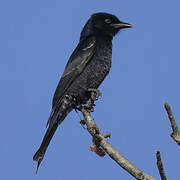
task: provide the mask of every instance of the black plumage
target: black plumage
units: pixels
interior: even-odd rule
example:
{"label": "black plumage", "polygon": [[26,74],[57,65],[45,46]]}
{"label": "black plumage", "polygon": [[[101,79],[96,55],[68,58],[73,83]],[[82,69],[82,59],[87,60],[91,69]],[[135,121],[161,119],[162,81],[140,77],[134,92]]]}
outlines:
{"label": "black plumage", "polygon": [[80,40],[78,45],[72,54],[66,66],[63,74],[57,87],[53,98],[52,109],[49,119],[47,124],[48,128],[42,142],[41,146],[35,154],[33,158],[39,165],[43,158],[50,141],[54,134],[59,124],[64,120],[66,116],[70,111],[78,106],[87,102],[90,97],[91,91],[90,93],[89,89],[97,89],[104,79],[109,72],[111,67],[112,45],[112,40],[114,36],[118,33],[120,29],[125,28],[129,28],[132,26],[130,24],[122,22],[115,16],[110,14],[104,13],[97,13],[93,14],[87,22],[82,31],[80,36]]}

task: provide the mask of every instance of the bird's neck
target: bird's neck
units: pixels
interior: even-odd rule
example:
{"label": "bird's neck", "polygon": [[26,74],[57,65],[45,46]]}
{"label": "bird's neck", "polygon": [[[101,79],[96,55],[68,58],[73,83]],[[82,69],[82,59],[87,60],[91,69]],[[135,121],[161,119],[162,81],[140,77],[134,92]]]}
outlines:
{"label": "bird's neck", "polygon": [[109,47],[110,49],[112,46],[112,37],[108,36],[106,36],[98,35],[97,37],[96,35],[96,40],[97,42],[96,43],[104,47],[105,46]]}
{"label": "bird's neck", "polygon": [[112,38],[102,36],[98,36],[97,38],[96,36],[96,55],[98,58],[96,59],[104,60],[102,61],[107,62],[111,64],[112,48]]}

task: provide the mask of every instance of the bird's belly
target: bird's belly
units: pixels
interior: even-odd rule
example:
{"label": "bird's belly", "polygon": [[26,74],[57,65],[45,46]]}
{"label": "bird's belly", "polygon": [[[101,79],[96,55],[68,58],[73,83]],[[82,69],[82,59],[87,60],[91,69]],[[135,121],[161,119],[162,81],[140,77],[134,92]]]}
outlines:
{"label": "bird's belly", "polygon": [[111,66],[110,62],[101,60],[97,59],[99,60],[96,60],[96,62],[94,62],[88,67],[87,74],[87,79],[86,83],[88,88],[95,88],[95,89],[99,87],[99,86],[102,82],[106,76],[109,72]]}
{"label": "bird's belly", "polygon": [[110,57],[107,61],[107,58],[105,61],[101,59],[96,58],[91,60],[89,64],[85,67],[84,71],[80,74],[78,78],[72,83],[71,88],[69,88],[69,93],[74,95],[78,100],[81,103],[85,103],[90,97],[90,92],[87,90],[91,88],[96,89],[97,89],[104,79],[109,72],[111,65],[111,61]]}

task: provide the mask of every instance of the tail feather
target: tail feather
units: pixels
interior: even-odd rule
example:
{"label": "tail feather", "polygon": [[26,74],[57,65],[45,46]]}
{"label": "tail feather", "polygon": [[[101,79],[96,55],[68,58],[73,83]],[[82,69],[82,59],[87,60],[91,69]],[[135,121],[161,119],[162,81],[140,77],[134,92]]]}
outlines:
{"label": "tail feather", "polygon": [[55,110],[53,108],[52,110],[48,119],[48,120],[46,124],[46,129],[49,125],[51,121],[52,123],[53,114],[54,116]]}
{"label": "tail feather", "polygon": [[42,142],[39,149],[38,150],[33,157],[33,160],[38,162],[37,167],[36,173],[37,173],[39,166],[43,159],[46,151],[51,140],[59,124],[64,120],[67,115],[73,108],[73,104],[72,99],[68,97],[68,99],[66,98],[62,99],[61,103],[60,108],[56,108],[52,110],[51,114],[48,120],[48,128],[46,132]]}
{"label": "tail feather", "polygon": [[[45,153],[52,138],[59,124],[60,123],[56,123],[51,126],[49,126],[43,139],[42,143],[40,147],[33,157],[33,160],[38,162],[37,169],[36,173],[37,173],[39,166],[44,157]],[[63,118],[62,120],[61,118],[61,122],[65,119]]]}

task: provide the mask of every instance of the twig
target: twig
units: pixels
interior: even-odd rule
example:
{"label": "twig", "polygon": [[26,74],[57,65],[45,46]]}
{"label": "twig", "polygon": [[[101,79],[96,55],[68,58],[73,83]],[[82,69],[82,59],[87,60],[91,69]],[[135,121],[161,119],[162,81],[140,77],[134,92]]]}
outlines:
{"label": "twig", "polygon": [[[104,137],[100,132],[99,129],[95,123],[93,117],[92,119],[90,112],[92,112],[88,110],[87,107],[89,108],[89,103],[88,105],[82,106],[79,109],[82,113],[83,114],[85,123],[87,127],[88,132],[90,133],[93,138],[93,143],[98,147],[100,146],[115,162],[129,173],[134,177],[139,180],[155,180],[153,177],[145,173],[139,169],[137,168],[128,160],[117,150],[106,140],[107,135],[106,133]],[[91,102],[95,100],[90,100],[91,105],[95,103],[93,103]]]}
{"label": "twig", "polygon": [[170,107],[168,103],[165,103],[164,106],[167,112],[169,120],[170,120],[171,126],[173,131],[170,136],[172,137],[175,142],[179,145],[180,145],[180,133],[178,129],[178,127],[176,123],[175,119],[173,115]]}
{"label": "twig", "polygon": [[156,153],[157,163],[157,165],[159,172],[160,175],[162,180],[167,180],[164,170],[161,158],[160,152],[158,150]]}

